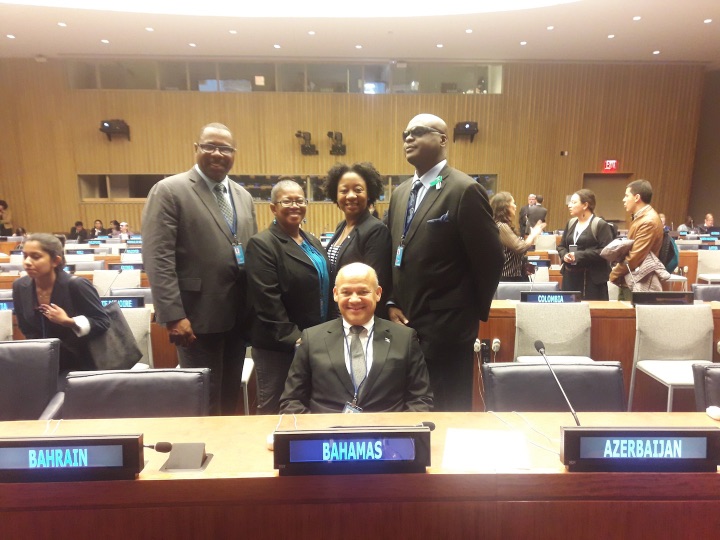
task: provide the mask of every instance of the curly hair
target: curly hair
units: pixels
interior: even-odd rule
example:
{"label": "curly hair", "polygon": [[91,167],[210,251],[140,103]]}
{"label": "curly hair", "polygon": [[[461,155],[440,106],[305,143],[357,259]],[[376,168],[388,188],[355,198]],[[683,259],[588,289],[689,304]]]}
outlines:
{"label": "curly hair", "polygon": [[510,206],[513,200],[513,196],[508,192],[500,191],[491,198],[490,203],[493,212],[494,220],[497,222],[506,223],[512,227],[510,212]]}
{"label": "curly hair", "polygon": [[331,199],[336,204],[339,182],[344,175],[349,172],[353,172],[359,175],[366,182],[368,205],[375,203],[384,191],[384,185],[382,176],[372,164],[368,162],[361,162],[349,166],[345,164],[341,163],[336,164],[328,171],[328,175],[323,186],[326,196]]}

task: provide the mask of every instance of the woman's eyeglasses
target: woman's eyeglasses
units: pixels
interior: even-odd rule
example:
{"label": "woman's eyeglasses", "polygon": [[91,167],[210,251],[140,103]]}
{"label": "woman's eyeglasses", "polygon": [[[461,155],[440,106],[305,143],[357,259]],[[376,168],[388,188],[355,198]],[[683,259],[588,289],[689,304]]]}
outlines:
{"label": "woman's eyeglasses", "polygon": [[303,207],[307,206],[308,202],[306,198],[294,199],[296,200],[284,199],[280,200],[276,203],[285,208],[288,208],[294,206]]}

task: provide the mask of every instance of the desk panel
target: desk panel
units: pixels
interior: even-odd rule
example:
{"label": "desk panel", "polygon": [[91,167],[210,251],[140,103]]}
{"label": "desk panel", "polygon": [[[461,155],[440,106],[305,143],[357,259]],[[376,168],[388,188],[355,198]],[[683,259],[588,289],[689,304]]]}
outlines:
{"label": "desk panel", "polygon": [[[213,459],[204,472],[162,473],[158,470],[167,456],[147,450],[145,468],[136,481],[33,484],[0,484],[0,519],[5,538],[300,538],[578,538],[712,538],[720,526],[720,476],[716,473],[566,473],[557,456],[559,427],[572,422],[569,414],[530,413],[523,415],[533,427],[554,439],[548,441],[514,414],[452,413],[398,413],[377,415],[299,415],[298,428],[321,428],[333,425],[408,425],[431,420],[438,426],[432,434],[432,466],[426,474],[304,477],[278,477],[272,466],[272,454],[265,447],[265,438],[278,421],[276,416],[65,421],[57,426],[56,435],[143,432],[147,443],[163,440],[175,442],[205,441]],[[445,442],[449,428],[508,430],[508,425],[551,451],[528,445],[530,469],[507,466],[496,472],[490,464],[477,463],[473,472],[443,469]],[[586,426],[636,425],[713,427],[719,425],[701,413],[580,413],[581,420]],[[0,436],[31,436],[45,431],[45,422],[1,422]],[[293,426],[293,419],[285,416],[282,427]]]}

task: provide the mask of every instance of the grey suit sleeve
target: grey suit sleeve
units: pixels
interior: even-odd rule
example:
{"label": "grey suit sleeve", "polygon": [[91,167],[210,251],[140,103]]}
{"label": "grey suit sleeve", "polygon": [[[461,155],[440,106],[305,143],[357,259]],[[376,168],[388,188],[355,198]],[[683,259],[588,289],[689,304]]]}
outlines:
{"label": "grey suit sleeve", "polygon": [[310,367],[308,335],[305,330],[302,334],[302,343],[297,349],[286,380],[284,391],[280,399],[280,407],[279,412],[283,414],[301,414],[310,412],[309,404],[312,391],[312,376]]}
{"label": "grey suit sleeve", "polygon": [[429,376],[425,360],[418,339],[417,334],[414,330],[410,342],[410,349],[408,355],[408,369],[407,373],[405,395],[404,399],[406,411],[417,412],[427,412],[433,410],[433,394],[430,387]]}
{"label": "grey suit sleeve", "polygon": [[179,215],[178,209],[172,193],[165,183],[158,183],[150,191],[142,216],[143,224],[143,264],[149,280],[153,295],[155,316],[158,323],[165,323],[182,319],[186,317],[181,298],[179,289],[175,255]]}

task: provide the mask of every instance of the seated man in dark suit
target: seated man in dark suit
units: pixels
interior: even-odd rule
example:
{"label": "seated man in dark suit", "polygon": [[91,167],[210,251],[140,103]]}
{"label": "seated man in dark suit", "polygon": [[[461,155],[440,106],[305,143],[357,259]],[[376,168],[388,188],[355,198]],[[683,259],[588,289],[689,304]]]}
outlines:
{"label": "seated man in dark suit", "polygon": [[74,227],[69,232],[68,239],[72,240],[76,240],[80,243],[86,242],[88,238],[88,231],[85,229],[82,221],[76,221]]}
{"label": "seated man in dark suit", "polygon": [[431,411],[433,401],[426,364],[416,334],[413,329],[373,316],[382,292],[375,272],[371,267],[361,263],[353,263],[339,269],[333,293],[342,317],[304,330],[290,369],[280,404],[280,413],[384,412],[419,411]]}

